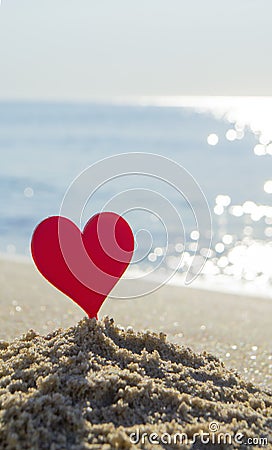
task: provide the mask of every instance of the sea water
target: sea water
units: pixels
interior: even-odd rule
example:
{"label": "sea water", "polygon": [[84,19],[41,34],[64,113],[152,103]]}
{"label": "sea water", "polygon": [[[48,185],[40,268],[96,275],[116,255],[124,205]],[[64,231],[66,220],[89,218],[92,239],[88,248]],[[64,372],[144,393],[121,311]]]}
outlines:
{"label": "sea water", "polygon": [[[272,281],[272,150],[271,99],[185,99],[137,99],[104,103],[66,103],[12,102],[0,103],[0,253],[11,255],[30,255],[29,244],[33,230],[38,223],[47,216],[59,214],[61,203],[66,191],[75,178],[86,168],[104,158],[117,154],[136,152],[157,154],[174,160],[189,172],[199,185],[207,199],[212,217],[212,229],[213,237],[210,250],[206,249],[207,261],[195,285],[224,288],[236,285],[246,293],[255,292],[270,296],[270,285]],[[159,180],[139,175],[130,175],[104,184],[86,204],[78,223],[81,228],[92,215],[106,207],[114,196],[127,191],[126,201],[131,198],[134,207],[141,205],[141,195],[145,192],[155,192],[164,197],[178,210],[183,219],[184,231],[174,222],[166,231],[161,222],[152,212],[155,207],[151,200],[149,209],[131,211],[127,218],[135,234],[144,229],[148,234],[137,241],[137,252],[143,256],[134,260],[134,268],[141,272],[158,266],[171,274],[182,256],[174,282],[181,283],[194,253],[198,236],[197,225],[183,198],[167,185]],[[138,188],[138,198],[129,193]],[[200,201],[198,208],[204,207]],[[154,277],[160,275],[154,271]]]}

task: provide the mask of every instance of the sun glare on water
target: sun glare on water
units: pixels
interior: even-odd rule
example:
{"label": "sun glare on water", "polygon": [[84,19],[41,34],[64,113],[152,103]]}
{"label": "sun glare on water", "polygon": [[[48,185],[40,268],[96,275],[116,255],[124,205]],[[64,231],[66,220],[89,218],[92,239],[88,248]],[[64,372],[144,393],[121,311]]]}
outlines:
{"label": "sun glare on water", "polygon": [[[255,285],[259,293],[263,287],[268,294],[272,283],[272,272],[271,268],[272,252],[272,210],[270,194],[272,194],[272,171],[270,179],[263,179],[263,192],[268,194],[266,204],[259,204],[252,199],[248,199],[241,204],[234,204],[230,196],[226,193],[216,195],[213,209],[215,232],[215,237],[211,249],[206,249],[208,259],[202,273],[204,277],[216,277],[221,282],[224,277],[229,285],[229,277],[232,277],[233,281],[250,282]],[[137,102],[146,106],[150,105],[164,107],[178,107],[191,108],[200,113],[209,113],[219,120],[224,120],[229,126],[224,136],[220,136],[212,130],[207,135],[207,143],[212,147],[217,147],[221,139],[225,139],[231,143],[244,138],[246,132],[253,133],[257,141],[250,150],[257,157],[272,157],[272,97],[161,97],[153,98],[143,97]],[[193,230],[190,236],[190,241],[185,249],[181,272],[185,271],[190,263],[192,257],[191,253],[196,236]],[[226,226],[232,222],[241,230],[234,232]],[[175,248],[176,253],[184,250],[178,242]]]}

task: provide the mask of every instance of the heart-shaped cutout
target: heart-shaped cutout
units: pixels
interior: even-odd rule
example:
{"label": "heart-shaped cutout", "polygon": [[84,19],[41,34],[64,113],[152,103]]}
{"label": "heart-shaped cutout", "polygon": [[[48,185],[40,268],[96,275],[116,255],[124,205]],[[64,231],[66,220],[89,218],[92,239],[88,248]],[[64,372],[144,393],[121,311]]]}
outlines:
{"label": "heart-shaped cutout", "polygon": [[91,317],[96,317],[103,302],[125,271],[131,260],[134,248],[134,237],[130,227],[124,218],[112,212],[102,212],[92,217],[87,223],[82,233],[74,223],[65,217],[57,216],[50,217],[41,222],[35,229],[32,237],[31,248],[33,259],[38,269],[45,278],[57,288],[72,299]]}

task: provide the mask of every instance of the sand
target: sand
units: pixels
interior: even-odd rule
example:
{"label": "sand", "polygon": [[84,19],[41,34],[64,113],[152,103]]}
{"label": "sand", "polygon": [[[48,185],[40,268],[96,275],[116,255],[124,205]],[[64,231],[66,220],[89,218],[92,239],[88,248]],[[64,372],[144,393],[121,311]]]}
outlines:
{"label": "sand", "polygon": [[[131,326],[136,330],[152,329],[153,331],[166,333],[171,342],[190,347],[195,352],[208,351],[221,359],[227,367],[236,369],[248,380],[265,388],[272,388],[272,303],[271,299],[221,293],[191,288],[165,286],[155,293],[136,300],[114,300],[109,298],[105,301],[99,316],[109,315],[114,318],[116,323],[124,327]],[[24,264],[0,259],[0,339],[11,340],[32,328],[44,335],[58,328],[72,326],[84,317],[84,312],[69,299],[60,293],[44,280],[31,264]],[[123,288],[122,279],[117,287],[122,292]]]}
{"label": "sand", "polygon": [[[71,449],[156,448],[198,448],[253,448],[248,443],[253,439],[266,439],[272,447],[272,393],[255,386],[224,366],[216,357],[208,353],[196,354],[192,350],[168,342],[164,333],[156,334],[151,332],[137,333],[130,328],[126,330],[120,329],[108,317],[100,321],[85,319],[75,326],[67,329],[59,329],[43,337],[30,330],[20,339],[16,339],[9,343],[4,341],[0,345],[0,448],[9,450],[40,449]],[[210,444],[200,444],[204,434],[206,441],[210,438]],[[263,447],[259,442],[254,448]],[[184,443],[180,446],[179,437]],[[223,446],[224,438],[228,444]],[[220,443],[215,447],[212,442]]]}

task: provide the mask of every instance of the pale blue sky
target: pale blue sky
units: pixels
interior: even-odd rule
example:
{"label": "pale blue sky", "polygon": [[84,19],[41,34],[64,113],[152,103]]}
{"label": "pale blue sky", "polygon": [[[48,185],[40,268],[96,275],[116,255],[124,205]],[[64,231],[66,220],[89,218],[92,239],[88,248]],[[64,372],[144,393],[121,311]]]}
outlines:
{"label": "pale blue sky", "polygon": [[0,12],[0,99],[91,99],[95,97],[104,97],[134,95],[272,95],[272,28],[271,24],[272,10],[272,0],[134,0],[2,0]]}

